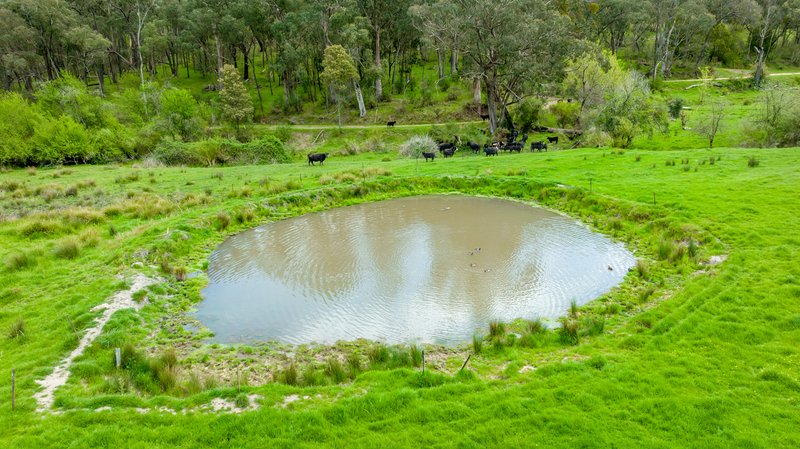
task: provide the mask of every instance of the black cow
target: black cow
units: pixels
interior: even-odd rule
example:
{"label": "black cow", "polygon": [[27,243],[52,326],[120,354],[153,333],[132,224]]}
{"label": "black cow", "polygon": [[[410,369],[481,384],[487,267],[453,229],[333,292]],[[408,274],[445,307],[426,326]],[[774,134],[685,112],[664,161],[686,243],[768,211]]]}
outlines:
{"label": "black cow", "polygon": [[528,139],[528,134],[526,133],[524,133],[520,141],[521,142],[523,147],[524,147]]}
{"label": "black cow", "polygon": [[491,117],[487,114],[481,114],[480,116],[483,121],[484,119],[484,121],[489,119]]}
{"label": "black cow", "polygon": [[508,142],[510,143],[514,143],[519,134],[518,135],[518,131],[515,130],[510,134]]}
{"label": "black cow", "polygon": [[430,159],[432,162],[435,158],[435,152],[423,152],[422,154],[424,157],[426,162]]}
{"label": "black cow", "polygon": [[522,147],[523,149],[524,144],[520,142],[515,142],[517,143],[512,143],[505,145],[503,149],[507,151],[513,152],[515,151],[519,153],[521,153]]}
{"label": "black cow", "polygon": [[387,123],[387,127],[394,127],[394,126],[396,123],[396,121],[388,121]]}
{"label": "black cow", "polygon": [[486,156],[495,156],[499,153],[498,152],[497,148],[488,146],[489,145],[484,145],[484,152]]}
{"label": "black cow", "polygon": [[548,142],[554,144],[558,144],[559,138],[560,137],[556,136],[554,137],[547,137]]}
{"label": "black cow", "polygon": [[455,144],[454,143],[446,142],[444,143],[440,143],[438,146],[438,148],[440,152],[443,152],[448,149],[453,149],[455,148]]}
{"label": "black cow", "polygon": [[323,166],[324,161],[329,155],[329,153],[312,153],[308,155],[308,164],[313,166],[315,162],[319,162],[321,166],[322,164]]}
{"label": "black cow", "polygon": [[443,158],[452,157],[457,150],[457,148],[451,148],[443,150]]}
{"label": "black cow", "polygon": [[472,151],[472,152],[476,154],[480,152],[480,145],[471,141],[470,140],[467,144],[467,145]]}
{"label": "black cow", "polygon": [[545,142],[541,141],[535,141],[537,142],[532,142],[530,146],[531,152],[536,151],[547,151],[547,145]]}

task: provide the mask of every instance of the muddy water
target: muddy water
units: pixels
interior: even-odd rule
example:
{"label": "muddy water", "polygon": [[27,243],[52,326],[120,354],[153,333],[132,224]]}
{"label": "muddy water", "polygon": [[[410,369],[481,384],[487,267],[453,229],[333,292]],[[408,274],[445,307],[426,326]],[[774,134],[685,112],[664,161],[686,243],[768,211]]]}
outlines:
{"label": "muddy water", "polygon": [[230,343],[274,340],[296,344],[312,342],[324,343],[365,338],[390,342],[417,342],[451,344],[470,340],[474,332],[486,329],[488,321],[539,317],[553,319],[566,313],[573,298],[580,304],[596,298],[620,282],[636,260],[623,246],[569,218],[550,211],[507,200],[458,196],[423,196],[359,205],[306,215],[262,226],[229,238],[210,256],[207,287],[195,316],[215,334],[214,341]]}

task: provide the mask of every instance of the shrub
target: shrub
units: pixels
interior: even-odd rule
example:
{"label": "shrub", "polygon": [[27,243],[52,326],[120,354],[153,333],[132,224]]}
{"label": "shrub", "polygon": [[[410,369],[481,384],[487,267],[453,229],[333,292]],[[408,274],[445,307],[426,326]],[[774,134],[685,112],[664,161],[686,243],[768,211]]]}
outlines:
{"label": "shrub", "polygon": [[559,127],[565,128],[574,126],[577,122],[580,110],[580,105],[576,103],[560,101],[550,106],[550,111],[554,116]]}
{"label": "shrub", "polygon": [[403,143],[400,148],[400,154],[405,157],[412,158],[420,158],[423,152],[435,152],[438,150],[438,146],[434,140],[430,136],[424,135],[418,135],[410,138]]}
{"label": "shrub", "polygon": [[542,110],[543,104],[542,100],[538,98],[529,98],[522,101],[515,111],[515,121],[517,125],[523,133],[530,132],[534,126],[538,124]]}
{"label": "shrub", "polygon": [[33,137],[34,149],[32,156],[32,161],[40,165],[47,164],[74,163],[86,163],[95,157],[96,149],[94,144],[85,128],[68,116],[62,116],[57,119],[45,122],[37,128]]}
{"label": "shrub", "polygon": [[680,116],[680,114],[683,109],[685,101],[681,98],[672,98],[668,103],[668,108],[669,114],[671,118],[676,119]]}

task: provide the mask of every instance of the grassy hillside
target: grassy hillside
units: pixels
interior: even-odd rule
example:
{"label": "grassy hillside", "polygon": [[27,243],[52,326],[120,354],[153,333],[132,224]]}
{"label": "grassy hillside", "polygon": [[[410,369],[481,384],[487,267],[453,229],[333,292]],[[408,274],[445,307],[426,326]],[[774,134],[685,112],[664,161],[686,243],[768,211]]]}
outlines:
{"label": "grassy hillside", "polygon": [[[101,447],[430,446],[669,447],[795,447],[800,445],[800,376],[800,293],[798,196],[800,154],[794,149],[678,150],[683,144],[660,140],[650,149],[620,151],[588,149],[487,157],[462,154],[428,164],[397,158],[395,141],[379,151],[335,156],[319,168],[300,162],[282,165],[198,168],[103,166],[10,171],[0,174],[0,259],[4,264],[0,281],[0,350],[1,438],[7,447]],[[290,356],[280,346],[248,347],[203,344],[199,336],[184,331],[185,312],[198,299],[204,276],[180,282],[175,273],[203,270],[206,255],[227,235],[265,222],[326,207],[431,192],[495,195],[539,202],[571,214],[635,248],[646,269],[631,272],[619,289],[576,312],[581,341],[574,345],[555,330],[533,337],[525,344],[501,338],[486,342],[463,374],[457,372],[470,345],[452,351],[429,347],[437,357],[423,376],[413,362],[393,370],[391,361],[372,360],[371,369],[338,382],[324,372],[324,356],[356,352],[366,370],[372,345],[368,341],[329,348],[299,348]],[[69,319],[81,334],[99,313],[89,310],[120,289],[139,271],[165,280],[147,291],[148,304],[138,312],[120,311],[74,366],[70,382],[56,393],[57,415],[35,413],[36,383],[77,345]],[[155,356],[176,347],[178,385],[114,389],[113,349],[129,342]],[[280,376],[293,356],[301,367],[322,356],[314,386],[287,385]],[[247,405],[246,394],[257,394],[258,410],[238,415],[201,411],[216,397]],[[10,413],[10,369],[17,371],[17,411]],[[215,381],[195,390],[188,387],[193,369]],[[238,388],[231,371],[238,365],[250,380]],[[690,242],[698,244],[695,256],[674,251]],[[721,265],[704,266],[714,254],[729,256]],[[24,334],[13,332],[22,317]],[[525,322],[511,325],[524,334]],[[604,327],[588,327],[602,318]],[[365,135],[351,137],[359,145]]]}

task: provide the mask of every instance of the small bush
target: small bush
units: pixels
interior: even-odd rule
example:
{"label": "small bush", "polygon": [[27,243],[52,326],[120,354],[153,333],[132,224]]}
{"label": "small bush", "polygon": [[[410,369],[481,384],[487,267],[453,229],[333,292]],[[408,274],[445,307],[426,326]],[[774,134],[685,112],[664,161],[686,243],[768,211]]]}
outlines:
{"label": "small bush", "polygon": [[400,154],[405,157],[412,158],[417,158],[421,157],[423,152],[434,152],[438,151],[438,146],[434,140],[428,135],[418,135],[410,138],[403,143],[400,148]]}
{"label": "small bush", "polygon": [[25,337],[26,334],[24,318],[20,317],[12,323],[7,332],[8,339],[15,339]]}
{"label": "small bush", "polygon": [[670,100],[668,104],[668,108],[669,114],[671,118],[676,119],[680,117],[680,114],[683,109],[685,101],[681,98],[675,98]]}

